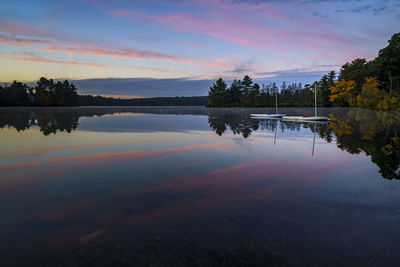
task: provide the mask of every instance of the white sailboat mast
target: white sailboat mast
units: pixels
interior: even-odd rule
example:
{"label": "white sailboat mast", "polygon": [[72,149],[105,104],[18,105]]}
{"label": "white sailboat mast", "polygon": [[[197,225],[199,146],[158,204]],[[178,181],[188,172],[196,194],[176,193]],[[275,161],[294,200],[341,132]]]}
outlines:
{"label": "white sailboat mast", "polygon": [[317,86],[315,83],[315,91],[314,89],[315,93],[315,117],[317,117]]}

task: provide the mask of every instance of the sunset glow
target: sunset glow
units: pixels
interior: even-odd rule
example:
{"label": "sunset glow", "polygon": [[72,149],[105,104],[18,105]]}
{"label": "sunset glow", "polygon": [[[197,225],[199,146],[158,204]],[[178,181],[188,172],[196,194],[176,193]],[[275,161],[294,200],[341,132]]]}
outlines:
{"label": "sunset glow", "polygon": [[[51,1],[43,0],[34,2],[16,1],[1,3],[0,33],[0,82],[9,82],[13,80],[32,81],[44,76],[55,79],[128,78],[183,78],[193,80],[215,79],[220,76],[226,79],[240,78],[245,74],[250,74],[259,80],[280,81],[285,79],[303,82],[314,78],[330,70],[338,70],[343,63],[358,57],[372,59],[397,29],[400,21],[398,1],[250,1],[219,0],[163,1],[103,1],[99,0],[65,1]],[[107,87],[98,94],[139,96],[144,94],[133,91],[113,92],[117,88]],[[193,91],[188,95],[205,95],[204,91]]]}

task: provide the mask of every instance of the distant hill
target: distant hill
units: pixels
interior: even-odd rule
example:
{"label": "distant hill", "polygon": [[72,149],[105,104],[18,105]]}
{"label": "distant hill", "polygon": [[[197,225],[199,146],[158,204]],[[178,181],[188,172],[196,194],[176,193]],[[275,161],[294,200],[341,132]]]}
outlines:
{"label": "distant hill", "polygon": [[208,102],[208,96],[179,97],[161,97],[149,98],[129,99],[109,98],[100,96],[84,95],[79,95],[78,97],[79,105],[82,106],[205,106]]}

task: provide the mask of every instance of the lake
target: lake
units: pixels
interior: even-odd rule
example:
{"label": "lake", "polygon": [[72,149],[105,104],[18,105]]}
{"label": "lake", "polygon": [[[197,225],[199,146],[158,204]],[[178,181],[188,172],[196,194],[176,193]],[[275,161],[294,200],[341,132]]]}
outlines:
{"label": "lake", "polygon": [[[180,266],[351,265],[385,265],[400,266],[400,114],[354,109],[321,109],[319,115],[330,116],[330,123],[308,123],[250,119],[249,113],[274,112],[274,109],[208,109],[201,107],[80,107],[76,108],[0,108],[0,266]],[[289,115],[313,114],[313,109],[287,108],[278,111]]]}

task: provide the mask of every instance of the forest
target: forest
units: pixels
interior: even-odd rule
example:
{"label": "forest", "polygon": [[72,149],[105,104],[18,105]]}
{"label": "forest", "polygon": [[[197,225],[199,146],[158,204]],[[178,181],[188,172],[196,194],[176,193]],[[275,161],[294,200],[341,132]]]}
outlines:
{"label": "forest", "polygon": [[55,82],[51,79],[49,80],[43,77],[38,80],[35,87],[30,87],[24,83],[15,81],[11,84],[4,87],[0,86],[0,106],[75,106],[79,105],[78,98],[77,89],[74,84],[70,83],[68,80]]}
{"label": "forest", "polygon": [[369,109],[390,110],[400,110],[400,32],[392,36],[386,47],[380,50],[377,57],[370,61],[358,58],[343,65],[338,73],[331,71],[325,75],[320,80],[310,84],[305,84],[295,83],[287,85],[285,82],[279,87],[274,83],[261,86],[255,82],[247,75],[241,80],[234,80],[229,88],[224,80],[220,78],[210,87],[209,94],[209,102],[207,106],[212,107],[270,107],[275,106],[275,94],[277,94],[279,106],[306,107],[314,105],[313,89],[317,87],[317,92],[318,106],[329,107],[333,106],[340,107],[356,107]]}
{"label": "forest", "polygon": [[62,82],[60,81],[56,82],[43,77],[38,80],[35,87],[29,87],[27,84],[15,81],[9,85],[4,87],[0,86],[0,106],[205,106],[208,102],[208,96],[181,97],[160,97],[148,98],[126,99],[87,95],[78,95],[76,86],[66,80]]}

